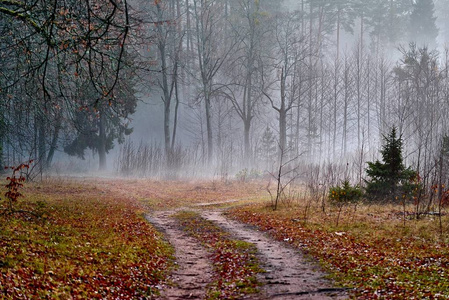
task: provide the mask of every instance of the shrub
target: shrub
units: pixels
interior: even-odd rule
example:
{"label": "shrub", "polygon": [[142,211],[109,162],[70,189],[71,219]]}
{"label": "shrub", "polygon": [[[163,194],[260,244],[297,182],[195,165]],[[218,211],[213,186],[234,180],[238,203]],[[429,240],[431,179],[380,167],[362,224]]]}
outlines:
{"label": "shrub", "polygon": [[5,169],[12,169],[12,175],[6,178],[7,182],[6,186],[7,190],[5,193],[6,201],[6,207],[0,206],[4,213],[11,214],[17,212],[25,212],[23,211],[14,209],[14,205],[17,203],[19,198],[23,196],[20,190],[23,186],[26,179],[22,171],[25,169],[28,170],[33,162],[31,159],[29,162],[20,164],[19,166],[5,167]]}
{"label": "shrub", "polygon": [[241,170],[235,175],[237,180],[244,182],[248,181],[249,180],[253,180],[261,178],[262,176],[261,172],[255,169],[248,170],[247,168]]}
{"label": "shrub", "polygon": [[357,185],[352,187],[349,181],[345,180],[340,186],[332,186],[329,191],[329,199],[331,203],[336,206],[343,206],[347,204],[351,204],[356,203],[362,198],[363,194],[361,188]]}
{"label": "shrub", "polygon": [[357,202],[362,198],[363,194],[361,188],[357,185],[352,187],[348,180],[342,182],[341,186],[332,186],[329,191],[329,199],[332,205],[338,207],[338,214],[336,224],[338,227],[340,216],[342,209],[345,205],[358,203]]}

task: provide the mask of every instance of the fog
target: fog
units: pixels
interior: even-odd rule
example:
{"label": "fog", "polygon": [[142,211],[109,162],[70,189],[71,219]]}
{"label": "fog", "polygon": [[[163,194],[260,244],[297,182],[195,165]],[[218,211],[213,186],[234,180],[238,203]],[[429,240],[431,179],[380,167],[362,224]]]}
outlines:
{"label": "fog", "polygon": [[[68,110],[55,113],[45,107],[45,126],[39,127],[40,118],[32,111],[20,117],[19,98],[9,98],[3,107],[2,154],[4,165],[13,165],[29,158],[41,164],[44,159],[49,164],[35,169],[49,174],[106,174],[116,176],[167,178],[209,177],[226,179],[244,176],[260,178],[276,172],[280,165],[297,170],[296,176],[301,179],[311,175],[311,167],[320,170],[335,168],[339,179],[347,178],[361,183],[366,162],[378,159],[384,135],[395,126],[403,138],[405,162],[423,174],[431,173],[447,132],[449,83],[447,42],[449,37],[448,1],[415,0],[393,0],[363,1],[233,0],[211,1],[191,0],[151,1],[135,0],[129,2],[130,32],[126,39],[126,62],[120,70],[113,101],[103,110],[87,105],[85,116],[66,102],[58,106]],[[73,97],[85,97],[80,88]]]}

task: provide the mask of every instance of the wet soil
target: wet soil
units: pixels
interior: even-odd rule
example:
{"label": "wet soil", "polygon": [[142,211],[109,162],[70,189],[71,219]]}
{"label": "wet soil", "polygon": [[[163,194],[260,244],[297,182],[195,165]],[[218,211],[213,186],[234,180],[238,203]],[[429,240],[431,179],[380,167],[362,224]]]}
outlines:
{"label": "wet soil", "polygon": [[[256,295],[250,295],[245,299],[348,299],[347,290],[335,287],[333,283],[325,278],[326,274],[314,263],[304,257],[299,250],[292,248],[286,243],[277,241],[267,235],[249,226],[227,218],[220,209],[209,208],[211,210],[204,210],[200,212],[203,218],[210,220],[214,222],[237,239],[253,243],[257,248],[260,265],[266,272],[259,275],[259,280],[262,284],[261,293]],[[178,267],[171,275],[169,280],[170,284],[162,289],[160,299],[205,299],[206,286],[211,282],[212,272],[212,266],[207,252],[198,241],[191,237],[177,225],[176,220],[170,216],[176,211],[163,211],[147,216],[148,220],[164,233],[167,239],[175,249],[176,262]],[[207,207],[207,203],[201,206]]]}
{"label": "wet soil", "polygon": [[160,299],[205,299],[206,286],[211,282],[212,266],[208,256],[208,252],[199,244],[197,240],[190,236],[180,228],[175,219],[171,217],[174,211],[166,211],[164,212],[158,212],[150,216],[147,216],[147,220],[151,223],[164,234],[166,238],[175,249],[176,267],[168,280],[168,285],[163,288]]}
{"label": "wet soil", "polygon": [[221,211],[202,212],[202,216],[207,219],[215,222],[224,229],[232,234],[238,239],[253,243],[258,248],[258,256],[261,266],[266,272],[262,274],[260,280],[263,284],[261,296],[262,299],[347,299],[348,295],[345,289],[336,288],[329,280],[325,279],[326,274],[320,270],[317,266],[305,258],[299,251],[294,249],[287,244],[275,240],[269,237],[265,234],[246,225],[226,218]]}

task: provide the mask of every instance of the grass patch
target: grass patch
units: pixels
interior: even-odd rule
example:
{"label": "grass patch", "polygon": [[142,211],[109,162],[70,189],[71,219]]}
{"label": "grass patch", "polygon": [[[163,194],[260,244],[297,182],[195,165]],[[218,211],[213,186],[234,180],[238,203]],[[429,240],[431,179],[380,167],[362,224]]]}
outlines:
{"label": "grass patch", "polygon": [[[319,206],[310,209],[308,220],[301,219],[303,207],[299,204],[273,211],[265,205],[254,205],[233,209],[229,214],[238,220],[252,224],[264,231],[268,231],[279,240],[286,240],[321,262],[324,268],[342,285],[355,288],[355,298],[360,299],[449,299],[449,248],[447,236],[439,236],[438,221],[429,217],[418,220],[407,219],[405,228],[399,207],[375,205],[366,206],[362,205],[355,210],[349,206],[340,217],[340,225],[336,226],[337,211],[327,209],[324,213]],[[449,219],[445,216],[446,232]]]}
{"label": "grass patch", "polygon": [[260,195],[266,195],[265,184],[255,182],[217,181],[161,181],[145,179],[137,179],[131,180],[127,179],[114,179],[100,180],[96,180],[97,186],[103,187],[118,195],[129,198],[137,199],[143,202],[152,210],[161,210],[170,209],[188,206],[194,206],[201,203],[217,203],[234,199],[240,200],[244,202],[251,202],[258,199]]}
{"label": "grass patch", "polygon": [[259,284],[256,277],[257,273],[264,272],[259,266],[256,256],[256,247],[252,244],[244,241],[232,239],[228,233],[224,231],[212,222],[200,217],[199,213],[182,211],[175,216],[185,230],[198,240],[202,242],[204,246],[212,251],[212,258],[214,269],[213,282],[209,288],[207,295],[208,299],[236,299],[248,294],[253,294],[259,292],[258,288]]}
{"label": "grass patch", "polygon": [[173,250],[162,239],[161,235],[143,218],[144,207],[135,200],[122,198],[98,187],[93,183],[62,181],[54,181],[27,185],[24,190],[24,198],[20,199],[16,208],[38,212],[42,218],[32,218],[26,215],[0,215],[0,291],[2,299],[27,299],[32,298],[61,299],[82,298],[86,299],[107,298],[134,299],[158,294],[156,285],[163,281]]}

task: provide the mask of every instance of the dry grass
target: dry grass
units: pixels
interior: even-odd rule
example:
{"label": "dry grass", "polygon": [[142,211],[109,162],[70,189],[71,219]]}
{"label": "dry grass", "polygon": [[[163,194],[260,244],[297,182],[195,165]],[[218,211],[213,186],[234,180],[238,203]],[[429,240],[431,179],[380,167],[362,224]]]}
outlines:
{"label": "dry grass", "polygon": [[344,286],[355,288],[354,296],[360,299],[376,299],[380,298],[393,299],[449,299],[449,279],[446,275],[449,270],[449,216],[442,216],[443,232],[441,236],[438,217],[432,216],[424,216],[418,221],[411,212],[415,209],[411,205],[406,207],[405,220],[402,206],[388,205],[361,205],[344,208],[337,227],[338,210],[327,205],[324,210],[321,201],[313,201],[309,207],[310,201],[298,198],[288,206],[284,206],[276,212],[267,204],[259,204],[233,209],[231,214],[237,219],[257,226],[264,231],[268,231],[280,240],[284,240],[303,250],[313,258],[319,260],[326,269]]}
{"label": "dry grass", "polygon": [[41,183],[27,184],[24,190],[24,198],[20,199],[16,208],[36,212],[42,217],[36,218],[26,214],[14,215],[0,215],[0,298],[5,299],[133,299],[150,296],[158,293],[156,286],[164,280],[169,258],[173,252],[155,229],[144,220],[143,215],[145,208],[137,201],[118,196],[98,187],[94,182],[81,182],[62,180],[52,180]]}
{"label": "dry grass", "polygon": [[161,210],[187,206],[194,206],[200,203],[208,203],[212,204],[230,200],[237,200],[245,202],[253,202],[260,198],[260,195],[265,195],[264,185],[260,183],[245,183],[233,181],[157,181],[145,179],[123,180],[125,179],[103,180],[96,180],[96,185],[114,193],[142,201],[152,210]]}
{"label": "dry grass", "polygon": [[[154,292],[154,286],[163,279],[170,251],[159,235],[142,217],[142,213],[149,210],[194,206],[205,202],[211,205],[201,206],[205,210],[212,206],[231,207],[230,215],[241,221],[253,224],[270,233],[278,239],[287,241],[321,263],[342,285],[355,288],[354,296],[360,299],[449,299],[449,216],[442,216],[442,235],[438,216],[424,216],[418,220],[410,213],[415,210],[412,205],[406,207],[408,214],[404,215],[402,206],[386,205],[361,205],[343,208],[337,227],[338,210],[300,189],[292,189],[282,201],[278,211],[272,211],[270,197],[266,191],[266,182],[256,183],[206,181],[200,182],[169,182],[144,180],[96,179],[58,180],[26,185],[25,198],[19,201],[20,208],[33,210],[44,214],[41,220],[29,219],[25,216],[13,217],[2,216],[0,227],[1,242],[0,263],[0,291],[11,299],[46,297],[61,298],[100,297],[108,293],[123,298]],[[233,198],[236,202],[222,203]]]}

